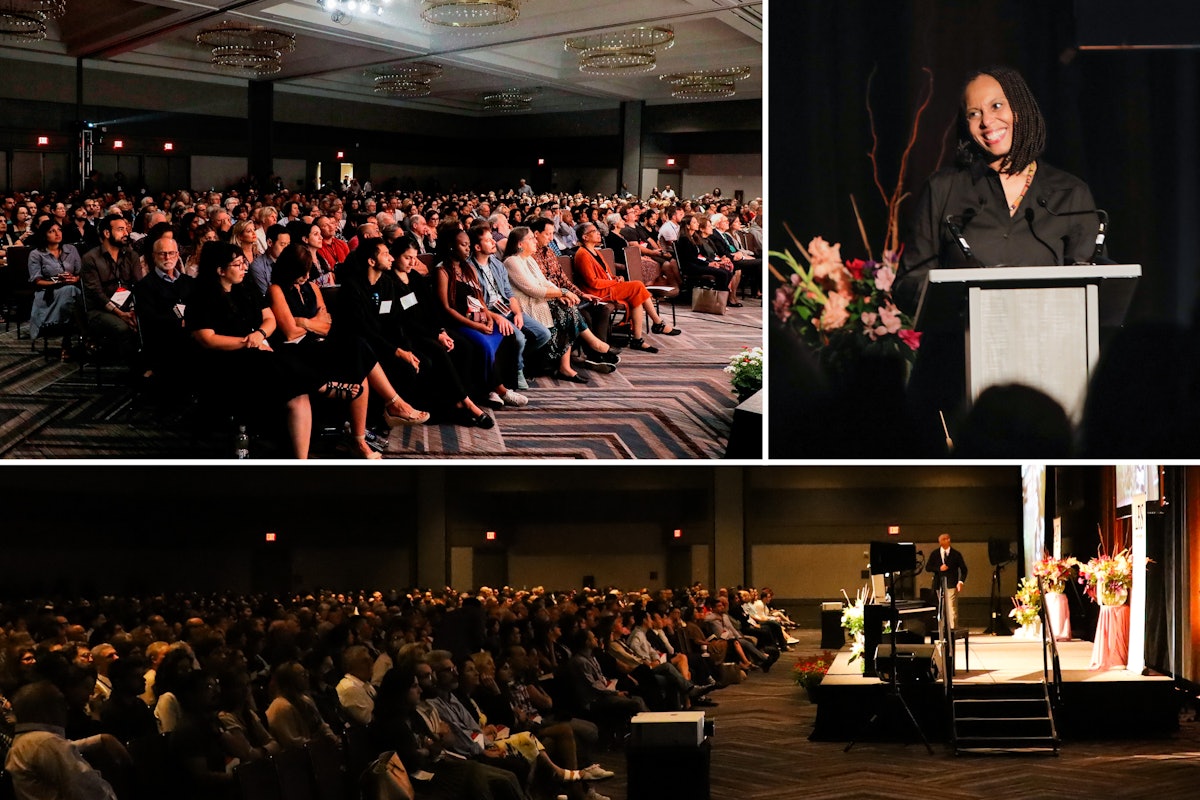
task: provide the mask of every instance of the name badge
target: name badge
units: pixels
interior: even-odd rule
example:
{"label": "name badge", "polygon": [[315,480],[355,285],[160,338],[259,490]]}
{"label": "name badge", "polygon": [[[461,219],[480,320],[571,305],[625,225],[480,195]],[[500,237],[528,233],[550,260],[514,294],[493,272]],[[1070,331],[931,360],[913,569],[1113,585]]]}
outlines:
{"label": "name badge", "polygon": [[389,314],[391,311],[393,301],[389,300],[381,301],[379,309],[379,314]]}
{"label": "name badge", "polygon": [[121,288],[112,295],[110,299],[117,307],[123,309],[131,295],[131,291],[129,289]]}
{"label": "name badge", "polygon": [[403,310],[407,310],[415,306],[418,302],[417,296],[412,293],[403,296],[400,300],[401,306]]}

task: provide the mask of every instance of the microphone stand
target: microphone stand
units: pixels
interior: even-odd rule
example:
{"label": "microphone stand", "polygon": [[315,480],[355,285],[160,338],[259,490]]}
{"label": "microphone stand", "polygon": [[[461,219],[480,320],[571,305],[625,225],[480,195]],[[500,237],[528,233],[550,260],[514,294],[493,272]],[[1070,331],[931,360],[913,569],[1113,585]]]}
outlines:
{"label": "microphone stand", "polygon": [[897,705],[902,709],[913,729],[924,744],[929,755],[934,755],[933,750],[921,727],[901,693],[898,677],[897,630],[899,626],[899,615],[896,603],[895,576],[896,572],[887,575],[890,587],[890,631],[891,665],[890,675],[886,690],[877,705],[874,712],[860,731],[858,735],[847,744],[843,752],[849,752],[857,742],[883,715],[889,705]]}

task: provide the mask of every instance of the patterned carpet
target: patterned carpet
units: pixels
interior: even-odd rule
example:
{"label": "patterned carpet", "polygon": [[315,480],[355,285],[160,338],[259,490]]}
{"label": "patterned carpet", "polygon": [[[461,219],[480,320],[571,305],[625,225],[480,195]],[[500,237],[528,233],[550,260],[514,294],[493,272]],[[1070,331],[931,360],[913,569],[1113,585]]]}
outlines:
{"label": "patterned carpet", "polygon": [[[724,318],[679,308],[677,323],[683,333],[676,337],[647,336],[647,341],[661,348],[658,354],[626,352],[617,371],[608,375],[585,371],[592,383],[582,386],[544,377],[531,379],[530,404],[522,408],[497,411],[497,426],[488,431],[442,424],[398,429],[387,438],[385,458],[656,459],[714,459],[725,455],[736,401],[722,368],[741,347],[762,344],[762,302],[747,300],[744,308],[730,309]],[[232,437],[225,431],[190,424],[186,415],[154,409],[122,382],[117,368],[80,368],[30,351],[29,339],[17,339],[15,326],[0,335],[0,456],[7,458],[116,458],[120,459],[225,458],[232,454]],[[344,458],[348,455],[340,436],[314,437],[313,458]],[[274,437],[256,437],[251,450],[253,458],[281,458],[289,455]]]}

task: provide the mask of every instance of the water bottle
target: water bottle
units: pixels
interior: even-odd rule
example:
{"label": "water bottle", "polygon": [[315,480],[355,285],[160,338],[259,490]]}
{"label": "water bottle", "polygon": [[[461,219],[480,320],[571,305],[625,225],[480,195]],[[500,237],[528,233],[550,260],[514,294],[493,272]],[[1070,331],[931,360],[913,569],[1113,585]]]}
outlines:
{"label": "water bottle", "polygon": [[249,459],[249,446],[250,442],[245,425],[239,425],[237,434],[235,438],[235,459]]}

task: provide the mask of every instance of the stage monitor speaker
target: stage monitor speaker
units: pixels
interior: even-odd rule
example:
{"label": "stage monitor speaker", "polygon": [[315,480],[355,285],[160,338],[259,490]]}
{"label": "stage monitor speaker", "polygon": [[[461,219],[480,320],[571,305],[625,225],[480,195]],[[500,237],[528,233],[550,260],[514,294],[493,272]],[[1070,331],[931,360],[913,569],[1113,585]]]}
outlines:
{"label": "stage monitor speaker", "polygon": [[1013,559],[1013,555],[1008,540],[1000,538],[989,538],[988,543],[988,551],[990,564],[994,566],[1005,564]]}
{"label": "stage monitor speaker", "polygon": [[908,543],[884,541],[871,541],[870,546],[870,574],[877,575],[914,570],[916,566],[916,547],[914,543]]}
{"label": "stage monitor speaker", "polygon": [[934,645],[926,644],[897,644],[896,648],[897,654],[893,664],[892,651],[890,643],[879,644],[876,653],[875,668],[878,675],[885,683],[891,680],[893,667],[897,670],[897,681],[901,683],[920,682],[931,682],[937,680],[937,669],[934,660]]}

